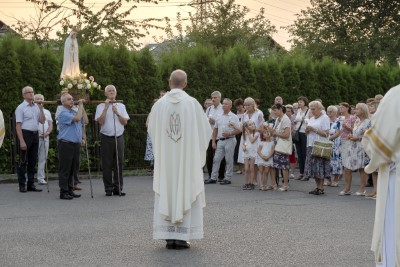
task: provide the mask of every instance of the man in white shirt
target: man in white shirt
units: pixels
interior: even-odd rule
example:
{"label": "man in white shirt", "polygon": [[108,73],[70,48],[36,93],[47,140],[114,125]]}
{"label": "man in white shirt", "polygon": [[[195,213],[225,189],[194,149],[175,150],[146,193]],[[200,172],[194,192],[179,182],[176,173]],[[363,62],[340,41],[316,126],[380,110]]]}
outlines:
{"label": "man in white shirt", "polygon": [[125,193],[122,192],[123,184],[123,174],[122,176],[124,157],[124,139],[123,135],[125,126],[130,118],[127,112],[124,104],[115,102],[117,93],[117,91],[114,85],[109,85],[105,87],[105,95],[107,98],[104,103],[98,104],[96,111],[95,119],[101,126],[100,132],[101,134],[101,154],[102,158],[103,180],[106,196],[118,195],[125,196]]}
{"label": "man in white shirt", "polygon": [[[19,162],[17,171],[19,186],[19,190],[22,194],[28,191],[40,192],[43,190],[35,188],[34,181],[35,167],[38,154],[39,139],[38,132],[38,122],[43,123],[45,122],[45,117],[41,100],[34,104],[34,91],[32,87],[27,86],[22,89],[22,93],[24,100],[17,108],[15,111],[16,121],[16,131],[20,146]],[[25,174],[27,174],[27,180],[25,175]],[[27,187],[24,185],[27,184]]]}
{"label": "man in white shirt", "polygon": [[[225,177],[220,184],[223,185],[231,184],[231,178],[233,174],[234,160],[234,152],[236,144],[236,140],[235,136],[241,132],[237,115],[231,112],[232,105],[232,101],[226,97],[223,102],[223,114],[219,116],[215,122],[213,131],[212,140],[212,146],[216,151],[214,157],[212,172],[211,177],[203,183],[208,184],[216,183],[218,172],[220,168],[220,163],[225,156],[226,164],[226,170]],[[219,141],[217,145],[217,138]]]}
{"label": "man in white shirt", "polygon": [[[49,136],[52,131],[53,127],[53,122],[50,111],[46,109],[43,109],[45,116],[46,120],[44,124],[39,123],[38,127],[39,137],[38,160],[37,177],[38,184],[44,185],[47,184],[45,177],[45,166],[47,158],[49,147]],[[41,94],[35,94],[34,97],[35,102],[40,101],[44,102],[44,96]]]}
{"label": "man in white shirt", "polygon": [[[215,123],[219,116],[223,115],[223,111],[221,101],[221,94],[219,91],[215,91],[211,94],[212,104],[206,111],[206,114],[209,120],[209,123],[212,131],[214,128]],[[212,136],[210,136],[209,147],[208,145],[207,153],[206,164],[209,176],[208,179],[212,178],[211,177],[213,166],[213,161],[215,153],[215,149],[212,146]],[[225,168],[225,163],[226,165],[225,159],[223,159],[219,167],[219,177],[221,180],[224,178]],[[218,142],[218,139],[215,141]]]}
{"label": "man in white shirt", "polygon": [[205,205],[205,197],[202,166],[205,162],[206,150],[212,132],[201,105],[197,100],[189,95],[183,90],[187,85],[187,74],[181,70],[176,70],[171,73],[169,84],[171,90],[154,104],[149,116],[148,132],[152,140],[155,163],[154,172],[153,189],[155,193],[153,234],[153,238],[167,240],[166,249],[186,249],[190,247],[188,240],[203,238],[203,209]]}

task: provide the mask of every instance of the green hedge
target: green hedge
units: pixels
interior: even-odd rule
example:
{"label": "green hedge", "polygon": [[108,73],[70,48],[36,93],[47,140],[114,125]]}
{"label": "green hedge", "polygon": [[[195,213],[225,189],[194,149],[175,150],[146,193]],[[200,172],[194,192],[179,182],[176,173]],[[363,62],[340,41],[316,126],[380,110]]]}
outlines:
{"label": "green hedge", "polygon": [[[149,112],[154,99],[158,97],[159,91],[168,89],[168,78],[172,70],[182,67],[188,74],[188,93],[197,98],[201,103],[215,90],[220,90],[223,96],[233,99],[250,96],[261,99],[261,106],[264,112],[273,102],[275,96],[279,95],[283,97],[285,103],[294,103],[299,95],[308,96],[310,100],[321,97],[325,105],[336,104],[344,100],[353,104],[378,94],[383,94],[389,89],[400,82],[400,71],[398,66],[376,66],[373,62],[351,66],[326,58],[320,61],[314,61],[301,55],[284,54],[273,54],[267,59],[252,58],[244,47],[238,46],[230,49],[218,56],[212,46],[194,46],[178,50],[170,47],[157,56],[156,62],[148,50],[130,51],[123,46],[116,49],[106,46],[83,45],[80,49],[80,62],[81,70],[95,77],[96,81],[104,87],[108,84],[116,85],[119,99],[123,99],[130,114],[144,114]],[[0,173],[10,171],[12,139],[10,140],[10,125],[7,117],[11,114],[22,100],[21,90],[24,85],[32,85],[36,93],[42,93],[47,100],[55,100],[61,88],[58,83],[62,65],[63,50],[48,48],[39,48],[34,42],[19,39],[13,35],[0,38],[0,93],[1,109],[4,113],[8,133],[0,157]],[[134,152],[143,150],[136,149],[126,153],[130,156],[129,161],[142,161],[143,155]],[[94,99],[104,99],[104,91],[97,91],[90,97]],[[140,128],[141,135],[145,135],[144,124],[134,125]],[[129,136],[128,141],[135,145],[135,136]],[[88,113],[94,112],[94,107],[88,106]],[[51,111],[55,111],[56,106],[47,106]]]}

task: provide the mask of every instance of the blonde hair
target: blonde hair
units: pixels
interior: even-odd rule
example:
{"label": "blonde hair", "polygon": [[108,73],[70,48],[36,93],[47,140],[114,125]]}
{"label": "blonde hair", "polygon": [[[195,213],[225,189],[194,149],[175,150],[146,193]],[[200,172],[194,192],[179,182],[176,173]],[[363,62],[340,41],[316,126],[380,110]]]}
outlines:
{"label": "blonde hair", "polygon": [[361,114],[360,115],[364,118],[369,118],[370,116],[370,114],[367,104],[363,103],[359,103],[356,105],[356,109],[357,108],[361,110]]}
{"label": "blonde hair", "polygon": [[313,101],[309,103],[309,107],[312,108],[310,107],[314,107],[318,109],[323,110],[324,108],[321,102],[317,101]]}
{"label": "blonde hair", "polygon": [[252,105],[254,106],[254,110],[256,111],[258,110],[257,107],[256,103],[254,99],[250,97],[247,97],[244,101],[244,105],[249,104],[247,105]]}

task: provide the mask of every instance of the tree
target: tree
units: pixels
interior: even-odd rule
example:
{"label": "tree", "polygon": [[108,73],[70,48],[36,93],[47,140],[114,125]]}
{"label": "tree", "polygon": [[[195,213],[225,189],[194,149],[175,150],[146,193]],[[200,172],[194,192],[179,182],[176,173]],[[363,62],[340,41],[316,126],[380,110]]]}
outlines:
{"label": "tree", "polygon": [[333,0],[311,0],[311,7],[301,12],[293,24],[287,27],[288,30],[292,37],[292,42],[295,47],[304,49],[317,59],[322,59],[325,55],[352,64],[359,62],[365,63],[369,59],[374,61],[381,60],[394,63],[400,48],[400,18],[398,15],[400,12],[400,1],[374,0],[361,0],[355,1]]}
{"label": "tree", "polygon": [[250,9],[246,7],[235,4],[235,0],[218,0],[210,3],[212,11],[207,13],[206,18],[200,18],[194,15],[190,15],[191,24],[186,28],[187,38],[188,42],[192,42],[206,44],[210,44],[216,48],[218,52],[222,52],[238,44],[242,44],[251,52],[264,48],[269,49],[272,41],[270,35],[277,31],[271,23],[264,15],[264,11],[263,7],[255,17],[249,17]]}
{"label": "tree", "polygon": [[[148,34],[150,28],[162,28],[153,23],[161,19],[150,18],[143,20],[136,20],[128,18],[137,6],[133,3],[138,3],[142,2],[156,4],[160,1],[152,0],[116,0],[104,3],[104,6],[97,11],[93,8],[93,3],[87,3],[83,0],[64,0],[61,4],[45,0],[27,0],[25,1],[33,3],[36,10],[36,17],[30,20],[23,20],[17,19],[16,25],[12,25],[15,30],[23,37],[35,40],[39,45],[43,45],[49,41],[53,32],[56,32],[58,37],[64,39],[65,36],[75,24],[80,30],[79,37],[81,44],[87,43],[100,44],[109,44],[115,47],[122,45],[132,48],[140,46],[138,39]],[[129,5],[126,10],[124,5]]]}

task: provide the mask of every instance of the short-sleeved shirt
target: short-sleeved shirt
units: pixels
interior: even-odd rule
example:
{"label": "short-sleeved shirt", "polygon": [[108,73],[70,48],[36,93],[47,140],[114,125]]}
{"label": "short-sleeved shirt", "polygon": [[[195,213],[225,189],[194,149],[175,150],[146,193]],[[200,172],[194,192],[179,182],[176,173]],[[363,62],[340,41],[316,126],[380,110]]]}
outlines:
{"label": "short-sleeved shirt", "polygon": [[236,128],[239,128],[239,121],[238,117],[234,113],[230,112],[227,114],[223,114],[220,116],[219,116],[214,125],[215,126],[213,127],[218,129],[217,139],[224,138],[222,135],[222,133],[231,133],[235,130],[233,127],[229,127],[228,125],[230,122],[234,124],[235,124]]}
{"label": "short-sleeved shirt", "polygon": [[[38,125],[39,136],[40,135],[41,135],[48,130],[49,126],[50,125],[48,124],[53,122],[50,111],[46,109],[44,109],[45,121],[43,124],[39,122]],[[47,136],[46,138],[48,138]]]}
{"label": "short-sleeved shirt", "polygon": [[[124,132],[124,126],[119,120],[112,110],[112,104],[110,104],[107,110],[106,117],[104,121],[104,123],[101,127],[100,132],[105,135],[108,136],[121,136]],[[130,119],[125,107],[125,105],[121,103],[116,103],[115,105],[117,109],[120,116],[128,120]],[[102,103],[97,106],[96,110],[95,119],[97,122],[104,109],[105,105],[106,104]],[[115,122],[115,130],[114,127],[114,120]],[[115,116],[114,118],[112,117]]]}
{"label": "short-sleeved shirt", "polygon": [[[307,126],[313,127],[314,128],[319,131],[328,131],[330,128],[330,120],[328,116],[323,114],[321,116],[316,119],[317,118],[313,117],[310,118]],[[320,135],[313,131],[312,131],[307,134],[307,147],[313,146],[314,142],[317,141],[328,141],[328,136],[324,137]]]}
{"label": "short-sleeved shirt", "polygon": [[[287,127],[288,128],[291,129],[291,121],[287,115],[285,113],[280,119],[278,118],[276,119],[274,127],[278,133],[283,133]],[[290,139],[290,136],[289,137]]]}
{"label": "short-sleeved shirt", "polygon": [[21,123],[21,129],[31,131],[38,131],[38,126],[40,115],[40,111],[38,106],[34,103],[30,104],[25,99],[17,108],[15,111],[16,121],[16,123]]}
{"label": "short-sleeved shirt", "polygon": [[58,115],[58,120],[59,132],[57,138],[59,140],[63,140],[75,143],[81,143],[82,141],[82,120],[75,122],[74,123],[73,119],[77,113],[77,112],[71,109],[71,110],[68,109],[64,107],[62,107],[61,109],[60,107],[60,112]]}
{"label": "short-sleeved shirt", "polygon": [[[210,118],[214,119],[216,121],[220,115],[221,116],[223,113],[222,105],[221,103],[216,107],[213,105],[207,108],[206,113],[207,117]],[[210,124],[211,129],[215,128],[213,127],[215,126],[210,123]],[[211,138],[212,140],[212,135]]]}

